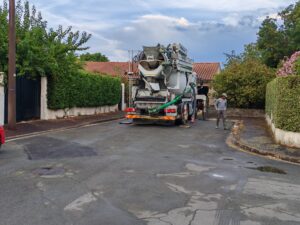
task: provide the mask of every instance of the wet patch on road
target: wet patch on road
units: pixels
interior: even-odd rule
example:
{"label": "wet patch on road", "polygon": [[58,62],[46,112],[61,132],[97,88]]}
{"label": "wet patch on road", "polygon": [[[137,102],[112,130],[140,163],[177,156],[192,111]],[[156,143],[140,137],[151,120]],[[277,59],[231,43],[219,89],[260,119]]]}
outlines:
{"label": "wet patch on road", "polygon": [[74,176],[75,173],[69,169],[65,167],[61,164],[51,164],[43,166],[37,168],[30,171],[30,173],[36,177],[47,178],[55,178],[70,177]]}
{"label": "wet patch on road", "polygon": [[228,161],[233,161],[235,159],[231,158],[224,158],[221,160]]}
{"label": "wet patch on road", "polygon": [[209,167],[201,166],[196,164],[190,163],[189,163],[185,165],[185,168],[189,171],[174,173],[160,174],[156,174],[157,177],[170,177],[185,178],[198,175],[203,172],[206,172],[212,169],[213,169],[213,167]]}
{"label": "wet patch on road", "polygon": [[24,150],[27,155],[29,160],[53,159],[67,158],[84,157],[96,156],[98,154],[90,147],[81,145],[81,144],[73,142],[61,140],[49,137],[37,137],[32,139],[24,144],[25,148]]}
{"label": "wet patch on road", "polygon": [[275,167],[267,166],[259,166],[261,167],[251,168],[251,167],[247,169],[259,170],[258,171],[271,173],[284,174],[288,174],[283,170]]}
{"label": "wet patch on road", "polygon": [[178,145],[180,148],[187,149],[191,147],[190,145]]}
{"label": "wet patch on road", "polygon": [[33,175],[39,176],[42,177],[63,177],[65,173],[65,169],[61,167],[56,167],[46,166],[48,167],[43,167],[36,169],[32,171]]}

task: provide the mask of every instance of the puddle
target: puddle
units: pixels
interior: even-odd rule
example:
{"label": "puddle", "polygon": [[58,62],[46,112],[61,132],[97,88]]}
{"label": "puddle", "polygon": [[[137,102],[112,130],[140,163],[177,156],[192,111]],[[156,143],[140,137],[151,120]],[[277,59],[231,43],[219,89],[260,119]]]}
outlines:
{"label": "puddle", "polygon": [[65,174],[65,169],[61,167],[54,167],[48,166],[50,167],[43,167],[36,169],[32,171],[33,174],[42,177],[49,177],[47,178],[54,177],[63,177]]}
{"label": "puddle", "polygon": [[223,158],[223,160],[227,161],[231,161],[235,159],[231,158]]}
{"label": "puddle", "polygon": [[118,123],[120,124],[133,124],[133,120],[129,119],[125,120],[122,121]]}
{"label": "puddle", "polygon": [[190,145],[177,145],[181,148],[185,148],[184,149],[190,148]]}
{"label": "puddle", "polygon": [[187,129],[185,128],[191,128],[191,126],[189,125],[181,125],[178,127],[183,128]]}
{"label": "puddle", "polygon": [[247,169],[252,169],[257,170],[263,172],[275,173],[280,174],[288,174],[283,170],[275,167],[267,166],[262,166],[260,167],[253,168],[249,168]]}
{"label": "puddle", "polygon": [[212,176],[216,178],[224,178],[224,176],[219,174],[213,174]]}

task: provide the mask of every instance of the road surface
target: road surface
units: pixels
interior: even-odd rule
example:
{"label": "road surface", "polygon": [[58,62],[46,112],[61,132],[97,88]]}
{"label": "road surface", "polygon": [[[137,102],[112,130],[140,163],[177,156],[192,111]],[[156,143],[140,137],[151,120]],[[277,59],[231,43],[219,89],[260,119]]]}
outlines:
{"label": "road surface", "polygon": [[122,125],[115,121],[66,131],[57,132],[10,142],[4,146],[0,154],[0,225],[140,225],[144,224],[157,225],[300,225],[300,166],[270,160],[238,151],[229,147],[224,143],[230,131],[215,130],[213,121],[198,121],[190,128],[179,127]]}

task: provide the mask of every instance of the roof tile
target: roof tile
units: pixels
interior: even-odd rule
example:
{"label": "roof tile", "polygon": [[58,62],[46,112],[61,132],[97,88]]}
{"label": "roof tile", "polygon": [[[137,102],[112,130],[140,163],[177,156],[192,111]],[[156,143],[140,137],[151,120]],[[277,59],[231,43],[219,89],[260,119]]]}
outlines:
{"label": "roof tile", "polygon": [[[85,66],[85,70],[89,71],[90,72],[95,72],[117,76],[127,77],[128,72],[133,70],[134,73],[135,74],[137,74],[137,64],[135,63],[133,64],[133,68],[132,70],[132,64],[129,64],[129,62],[86,62]],[[202,79],[203,80],[208,81],[212,80],[215,74],[219,73],[221,69],[220,64],[221,63],[194,63],[193,66],[193,71],[197,73],[198,77]]]}
{"label": "roof tile", "polygon": [[208,81],[213,80],[214,75],[218,74],[221,70],[221,68],[220,63],[194,63],[193,66],[193,71],[197,73],[198,77],[204,80]]}

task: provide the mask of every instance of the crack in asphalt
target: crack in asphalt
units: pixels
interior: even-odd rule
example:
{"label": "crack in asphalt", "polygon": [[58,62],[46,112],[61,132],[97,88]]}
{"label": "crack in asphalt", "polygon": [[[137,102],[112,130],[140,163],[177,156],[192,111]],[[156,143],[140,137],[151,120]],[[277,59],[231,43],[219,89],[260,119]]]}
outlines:
{"label": "crack in asphalt", "polygon": [[42,200],[46,200],[50,204],[56,208],[57,208],[60,213],[57,215],[61,215],[60,216],[64,221],[70,223],[68,224],[73,224],[72,220],[65,216],[60,209],[60,206],[59,205],[55,203],[56,202],[46,196],[45,194],[45,190],[41,189],[42,188],[37,187],[38,190],[41,198]]}
{"label": "crack in asphalt", "polygon": [[[291,214],[285,211],[278,209],[276,210],[279,211],[279,212],[287,215],[292,216],[298,219],[300,219],[300,217],[293,214]],[[270,210],[270,208],[262,207],[262,208]]]}
{"label": "crack in asphalt", "polygon": [[170,225],[174,225],[172,223],[168,221],[164,221],[162,218],[158,218],[160,221],[166,223]]}
{"label": "crack in asphalt", "polygon": [[198,209],[194,211],[193,214],[192,218],[189,222],[188,225],[192,225],[192,223],[194,220],[196,216],[198,211],[201,211]]}

